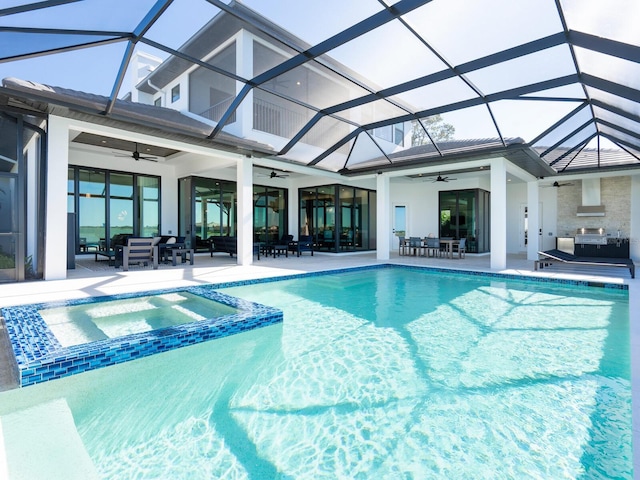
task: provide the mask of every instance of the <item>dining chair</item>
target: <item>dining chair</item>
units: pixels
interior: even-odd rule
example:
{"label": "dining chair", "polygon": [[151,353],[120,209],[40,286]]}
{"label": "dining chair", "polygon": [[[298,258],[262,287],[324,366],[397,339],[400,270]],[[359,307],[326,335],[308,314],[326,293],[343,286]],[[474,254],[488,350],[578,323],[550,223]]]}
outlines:
{"label": "dining chair", "polygon": [[465,258],[466,250],[466,238],[463,238],[458,241],[460,242],[455,243],[452,245],[453,251],[453,253],[457,252],[458,254],[458,258]]}
{"label": "dining chair", "polygon": [[410,252],[412,249],[412,255],[417,255],[417,251],[421,248],[422,244],[422,239],[419,237],[410,237],[409,240],[409,246]]}
{"label": "dining chair", "polygon": [[425,240],[426,248],[426,252],[427,256],[432,257],[441,257],[440,247],[440,243],[438,238],[431,237],[427,237]]}

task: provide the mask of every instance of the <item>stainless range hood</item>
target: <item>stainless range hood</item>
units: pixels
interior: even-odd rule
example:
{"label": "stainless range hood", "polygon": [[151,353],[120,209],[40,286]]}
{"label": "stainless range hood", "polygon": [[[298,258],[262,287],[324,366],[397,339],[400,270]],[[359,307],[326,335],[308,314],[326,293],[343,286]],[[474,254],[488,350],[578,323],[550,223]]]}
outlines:
{"label": "stainless range hood", "polygon": [[604,206],[600,205],[588,206],[583,205],[577,207],[577,217],[584,217],[588,216],[595,217],[600,217],[605,216],[605,210]]}
{"label": "stainless range hood", "polygon": [[590,216],[591,217],[600,217],[605,216],[605,208],[600,202],[600,178],[588,178],[582,180],[582,205],[577,207],[577,216],[582,217]]}

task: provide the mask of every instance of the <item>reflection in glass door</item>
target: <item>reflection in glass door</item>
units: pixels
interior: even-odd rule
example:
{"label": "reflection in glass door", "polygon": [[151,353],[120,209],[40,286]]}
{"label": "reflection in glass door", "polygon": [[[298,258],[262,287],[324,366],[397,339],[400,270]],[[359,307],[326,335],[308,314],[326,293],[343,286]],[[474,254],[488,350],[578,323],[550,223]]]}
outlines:
{"label": "reflection in glass door", "polygon": [[134,232],[134,225],[133,176],[129,174],[111,173],[109,181],[110,192],[109,199],[109,214],[110,236],[119,235],[132,235]]}
{"label": "reflection in glass door", "polygon": [[[81,242],[84,245],[97,245],[103,249],[108,249],[109,245],[106,227],[106,172],[83,169],[79,169],[77,173],[78,175],[78,191],[77,198],[78,204],[77,217],[79,237],[77,251],[79,250]],[[131,234],[131,231],[126,232]]]}
{"label": "reflection in glass door", "polygon": [[[44,245],[46,234],[45,228],[46,168],[45,150],[46,138],[46,122],[43,117],[19,114],[14,111],[10,112],[0,105],[0,282],[17,282],[42,278],[45,264]],[[60,249],[52,255],[64,254],[65,242],[63,237],[60,241]],[[38,126],[30,122],[36,121]]]}
{"label": "reflection in glass door", "polygon": [[116,235],[131,235],[149,237],[158,236],[160,231],[160,178],[143,175],[80,167],[70,166],[68,172],[67,212],[76,214],[76,230],[75,249],[76,253],[86,253],[98,250],[107,250],[112,247],[111,243]]}
{"label": "reflection in glass door", "polygon": [[368,190],[342,185],[329,185],[316,187],[299,189],[299,203],[300,235],[310,235],[314,237],[315,247],[320,250],[336,252],[363,250],[369,250],[375,247],[376,242],[375,233],[375,209],[371,207],[375,204],[375,192]]}
{"label": "reflection in glass door", "polygon": [[286,221],[286,214],[287,210],[286,201],[286,190],[272,187],[254,186],[254,242],[264,243],[268,245],[278,244],[282,236],[287,234]]}
{"label": "reflection in glass door", "polygon": [[137,181],[138,187],[139,213],[138,213],[141,236],[145,237],[156,236],[160,231],[160,178],[154,177],[138,176]]}
{"label": "reflection in glass door", "polygon": [[467,239],[467,252],[473,253],[486,252],[489,248],[489,192],[478,189],[473,190],[441,191],[439,197],[440,230],[439,234],[440,238]]}
{"label": "reflection in glass door", "polygon": [[17,175],[6,174],[0,176],[0,282],[13,281],[18,280],[17,275],[17,263],[18,230],[16,194],[16,187]]}
{"label": "reflection in glass door", "polygon": [[180,180],[179,215],[179,234],[186,237],[186,243],[193,248],[208,248],[207,238],[214,236],[236,236],[237,222],[236,214],[237,206],[236,183],[200,177],[187,177]]}

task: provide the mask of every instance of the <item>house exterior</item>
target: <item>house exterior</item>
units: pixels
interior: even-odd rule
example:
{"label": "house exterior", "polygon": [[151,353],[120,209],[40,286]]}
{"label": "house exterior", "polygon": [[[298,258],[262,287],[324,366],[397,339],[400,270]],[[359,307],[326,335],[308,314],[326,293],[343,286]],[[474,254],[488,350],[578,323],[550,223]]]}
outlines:
{"label": "house exterior", "polygon": [[[397,247],[398,232],[418,236],[443,233],[444,217],[457,233],[475,241],[479,252],[490,254],[492,268],[505,268],[507,253],[526,253],[532,261],[538,251],[555,247],[557,237],[572,236],[578,228],[599,228],[627,241],[632,259],[640,259],[640,170],[623,166],[605,172],[589,171],[564,175],[558,189],[548,179],[558,173],[539,159],[542,152],[517,139],[490,139],[443,143],[433,149],[411,146],[412,120],[400,114],[412,108],[400,101],[363,103],[358,99],[376,95],[359,86],[368,83],[345,66],[327,56],[278,72],[279,67],[313,47],[242,5],[232,2],[237,16],[222,11],[164,62],[140,48],[130,58],[124,96],[116,101],[96,95],[9,78],[2,82],[0,110],[0,205],[2,212],[0,239],[0,281],[65,278],[70,258],[88,248],[100,248],[119,232],[153,237],[160,234],[184,235],[192,246],[211,235],[230,235],[238,237],[238,263],[251,264],[254,241],[272,241],[287,232],[296,236],[308,231],[321,243],[328,231],[335,232],[327,252],[341,253],[341,235],[351,239],[347,251],[375,250],[379,259],[386,259]],[[605,216],[578,216],[578,206],[604,206]],[[435,154],[443,156],[443,147],[455,155],[437,163],[427,161]],[[487,198],[463,211],[471,197],[469,191]],[[444,171],[453,182],[431,182]],[[469,218],[483,220],[462,231]],[[387,118],[402,119],[394,123],[382,122]],[[363,161],[351,162],[356,153]]]}

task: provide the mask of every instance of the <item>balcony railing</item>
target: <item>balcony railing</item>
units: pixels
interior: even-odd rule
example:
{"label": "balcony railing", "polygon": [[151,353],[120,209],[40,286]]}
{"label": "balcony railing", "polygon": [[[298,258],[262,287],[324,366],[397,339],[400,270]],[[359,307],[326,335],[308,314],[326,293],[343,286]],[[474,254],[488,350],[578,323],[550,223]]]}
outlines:
{"label": "balcony railing", "polygon": [[[233,101],[235,97],[231,96],[197,114],[212,121],[219,122],[223,115],[228,109]],[[234,123],[236,120],[236,113],[235,110],[227,123]]]}
{"label": "balcony railing", "polygon": [[[294,111],[285,107],[285,106],[269,102],[263,99],[254,97],[253,107],[254,117],[253,128],[257,130],[272,134],[289,139],[293,137],[310,119],[306,111]],[[344,125],[340,124],[327,125],[317,124],[302,139],[303,143],[319,147],[326,148],[332,145],[339,139],[348,134],[348,131]],[[337,129],[345,131],[336,132]]]}
{"label": "balcony railing", "polygon": [[[280,105],[254,96],[253,105],[253,128],[256,130],[290,139],[309,121],[307,111],[295,111]],[[323,148],[327,148],[335,143],[335,142],[349,133],[345,125],[339,124],[318,124],[301,139],[303,143]],[[235,97],[228,98],[197,114],[212,121],[218,122],[230,106]],[[232,123],[236,121],[235,111],[227,123]]]}

